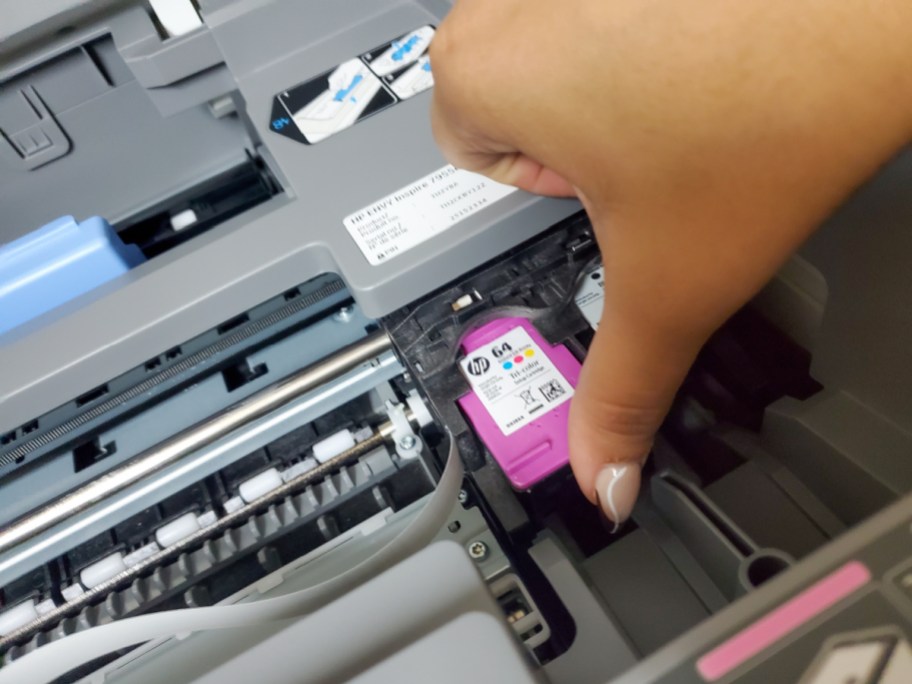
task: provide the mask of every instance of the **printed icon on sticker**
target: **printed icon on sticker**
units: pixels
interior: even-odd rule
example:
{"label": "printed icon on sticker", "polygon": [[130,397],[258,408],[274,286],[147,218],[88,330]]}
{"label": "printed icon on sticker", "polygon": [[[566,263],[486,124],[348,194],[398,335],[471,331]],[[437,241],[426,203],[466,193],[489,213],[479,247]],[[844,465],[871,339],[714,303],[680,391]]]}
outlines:
{"label": "printed icon on sticker", "polygon": [[539,390],[547,402],[555,402],[567,393],[561,383],[555,380],[551,380],[538,388]]}

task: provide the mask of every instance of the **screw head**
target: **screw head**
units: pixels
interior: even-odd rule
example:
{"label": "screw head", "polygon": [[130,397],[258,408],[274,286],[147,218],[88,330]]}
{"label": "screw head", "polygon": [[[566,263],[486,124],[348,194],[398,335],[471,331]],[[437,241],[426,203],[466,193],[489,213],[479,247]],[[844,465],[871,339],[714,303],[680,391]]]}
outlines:
{"label": "screw head", "polygon": [[466,490],[462,489],[461,488],[458,494],[458,499],[459,503],[464,504],[468,501],[468,494]]}
{"label": "screw head", "polygon": [[398,443],[400,448],[407,450],[414,448],[417,443],[416,438],[412,435],[406,435],[399,439]]}
{"label": "screw head", "polygon": [[479,540],[471,543],[468,547],[469,556],[474,560],[480,562],[486,558],[489,550],[487,544]]}

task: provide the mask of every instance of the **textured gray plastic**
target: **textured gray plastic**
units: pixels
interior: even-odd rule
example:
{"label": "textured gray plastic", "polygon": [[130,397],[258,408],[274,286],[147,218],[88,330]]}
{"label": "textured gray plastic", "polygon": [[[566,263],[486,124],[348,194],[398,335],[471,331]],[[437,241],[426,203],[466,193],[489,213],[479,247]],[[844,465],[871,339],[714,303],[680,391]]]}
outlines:
{"label": "textured gray plastic", "polygon": [[[770,311],[785,312],[786,329],[796,330],[813,355],[811,374],[827,388],[807,401],[784,399],[767,410],[758,445],[746,444],[743,435],[729,435],[726,440],[764,469],[826,536],[842,534],[763,587],[740,600],[648,658],[613,683],[705,684],[693,664],[695,659],[827,572],[854,558],[870,566],[875,579],[895,577],[900,567],[909,569],[909,525],[912,518],[912,496],[907,495],[881,512],[876,512],[911,488],[909,458],[912,448],[912,364],[908,363],[912,332],[908,303],[912,285],[912,234],[908,231],[912,216],[912,154],[908,149],[852,198],[801,250],[803,275],[775,293],[780,300]],[[902,595],[891,581],[880,582],[881,597],[871,592],[852,603],[824,629],[801,629],[750,662],[758,666],[753,674],[740,669],[723,681],[789,681],[796,681],[803,669],[809,667],[830,635],[852,629],[851,619],[867,627],[908,628],[912,605],[908,593]],[[813,531],[788,530],[788,536],[804,550],[814,542]]]}
{"label": "textured gray plastic", "polygon": [[35,0],[28,2],[21,2],[17,0],[1,0],[0,5],[0,16],[4,17],[0,25],[0,57],[16,54],[24,50],[33,48],[35,42],[44,40],[55,33],[67,33],[75,25],[79,25],[91,20],[94,14],[109,11],[113,8],[125,4],[122,0]]}
{"label": "textured gray plastic", "polygon": [[[44,66],[0,83],[0,127],[9,138],[33,118],[19,91],[32,89],[44,103],[71,145],[64,155],[30,171],[8,161],[11,154],[0,155],[0,203],[4,218],[0,231],[0,242],[8,242],[66,214],[81,220],[99,214],[115,224],[141,210],[244,161],[250,143],[242,124],[234,117],[215,119],[204,107],[194,107],[164,118],[149,98],[148,92],[132,77],[109,40],[99,40],[84,50],[70,51]],[[0,148],[9,144],[0,138]]]}
{"label": "textured gray plastic", "polygon": [[[876,582],[881,577],[895,577],[898,566],[909,568],[909,522],[912,517],[912,496],[901,500],[813,554],[788,571],[683,635],[615,680],[611,684],[643,684],[649,682],[665,684],[707,684],[694,667],[695,660],[827,573],[852,559],[858,559],[870,568],[876,584],[880,584],[883,593],[878,598],[874,591],[858,592],[861,596],[842,602],[842,610],[832,609],[826,614],[827,620],[816,620],[785,636],[782,640],[748,662],[749,670],[756,666],[760,677],[752,676],[742,667],[719,682],[797,681],[797,677],[787,671],[793,667],[810,666],[817,650],[831,634],[845,630],[842,615],[851,613],[867,627],[908,628],[912,602],[888,584]],[[796,649],[785,650],[796,644],[800,646]],[[811,626],[822,626],[810,632]],[[879,599],[871,606],[871,598]],[[783,669],[773,674],[779,666]]]}
{"label": "textured gray plastic", "polygon": [[221,64],[223,60],[211,33],[204,27],[184,35],[172,37],[162,40],[149,18],[141,8],[136,7],[114,19],[112,27],[120,53],[140,84],[147,88],[154,88],[169,85]]}
{"label": "textured gray plastic", "polygon": [[909,299],[912,288],[912,231],[912,150],[907,149],[848,201],[802,249],[802,258],[826,280],[827,303],[812,343],[812,376],[827,389],[804,403],[786,398],[769,408],[764,424],[762,445],[781,459],[845,525],[852,525],[878,510],[900,494],[912,491],[912,390],[912,365],[909,361],[912,332]]}
{"label": "textured gray plastic", "polygon": [[555,538],[547,533],[530,550],[530,556],[544,574],[573,618],[576,630],[576,635],[570,649],[560,657],[546,664],[543,669],[549,681],[579,684],[600,684],[625,671],[636,662],[636,655],[625,635],[601,605],[595,600],[591,591]]}
{"label": "textured gray plastic", "polygon": [[[391,682],[423,681],[438,684],[463,684],[470,681],[488,681],[500,684],[532,684],[540,680],[533,677],[526,662],[521,657],[515,642],[505,630],[502,622],[485,613],[470,613],[459,617],[388,658],[369,670],[350,680],[351,684],[387,684]],[[471,657],[466,658],[462,648],[470,651]]]}
{"label": "textured gray plastic", "polygon": [[908,363],[912,326],[908,298],[912,288],[912,230],[912,149],[908,149],[862,189],[814,235],[802,251],[803,256],[820,271],[827,283],[829,296],[817,343],[813,349],[812,375],[827,387],[836,387],[852,395],[864,406],[882,415],[907,433],[912,433],[912,364]]}
{"label": "textured gray plastic", "polygon": [[[651,483],[651,495],[656,506],[678,536],[682,539],[689,550],[699,559],[714,582],[727,599],[732,600],[745,591],[738,581],[738,570],[746,556],[757,548],[711,502],[695,490],[700,506],[687,495],[687,491],[673,485],[662,477],[653,477]],[[704,511],[704,507],[712,511],[717,518],[721,518],[730,533],[726,534]]]}
{"label": "textured gray plastic", "polygon": [[666,546],[656,544],[651,535],[638,528],[583,562],[583,566],[593,585],[593,590],[606,604],[629,637],[639,656],[647,655],[711,615],[678,570],[679,565],[668,560]]}
{"label": "textured gray plastic", "polygon": [[[463,548],[441,541],[312,616],[293,625],[270,639],[260,643],[196,680],[196,684],[205,684],[254,679],[265,684],[290,684],[301,681],[302,672],[306,672],[308,682],[345,681],[362,672],[356,681],[371,682],[381,681],[366,674],[385,658],[465,614],[496,616],[500,612]],[[515,646],[500,621],[497,641],[503,648],[515,668],[521,666]],[[434,662],[407,660],[422,673]],[[524,667],[525,679],[493,679],[489,681],[532,681]],[[397,667],[396,663],[388,663],[380,672]],[[344,643],[338,643],[339,635],[344,635]],[[411,648],[421,648],[419,640]],[[263,662],[272,664],[264,671]],[[430,677],[427,681],[438,681],[437,677]]]}

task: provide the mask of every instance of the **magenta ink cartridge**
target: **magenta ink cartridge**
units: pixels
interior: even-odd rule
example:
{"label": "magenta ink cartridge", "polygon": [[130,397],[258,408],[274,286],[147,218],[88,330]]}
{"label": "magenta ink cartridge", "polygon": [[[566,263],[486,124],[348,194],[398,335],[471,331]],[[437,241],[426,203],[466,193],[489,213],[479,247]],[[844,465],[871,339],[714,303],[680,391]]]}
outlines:
{"label": "magenta ink cartridge", "polygon": [[482,440],[516,489],[528,489],[569,462],[567,431],[570,402],[577,384],[581,365],[564,345],[551,346],[527,319],[511,317],[496,320],[470,332],[461,345],[466,357],[459,364],[473,391],[459,399],[459,404]]}

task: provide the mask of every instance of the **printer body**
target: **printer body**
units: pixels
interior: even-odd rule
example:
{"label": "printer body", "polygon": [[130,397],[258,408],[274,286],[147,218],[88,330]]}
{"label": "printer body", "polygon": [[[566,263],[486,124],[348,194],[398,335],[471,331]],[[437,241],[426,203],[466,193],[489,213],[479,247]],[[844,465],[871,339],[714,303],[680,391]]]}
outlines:
{"label": "printer body", "polygon": [[418,682],[519,682],[648,684],[912,682],[912,235],[912,156],[903,152],[835,214],[761,293],[714,334],[698,357],[656,439],[632,520],[614,534],[577,489],[566,459],[566,412],[601,310],[601,260],[589,222],[576,200],[539,198],[447,165],[433,140],[428,114],[434,76],[426,49],[450,7],[448,0],[98,0],[3,2],[0,26],[0,682]]}

